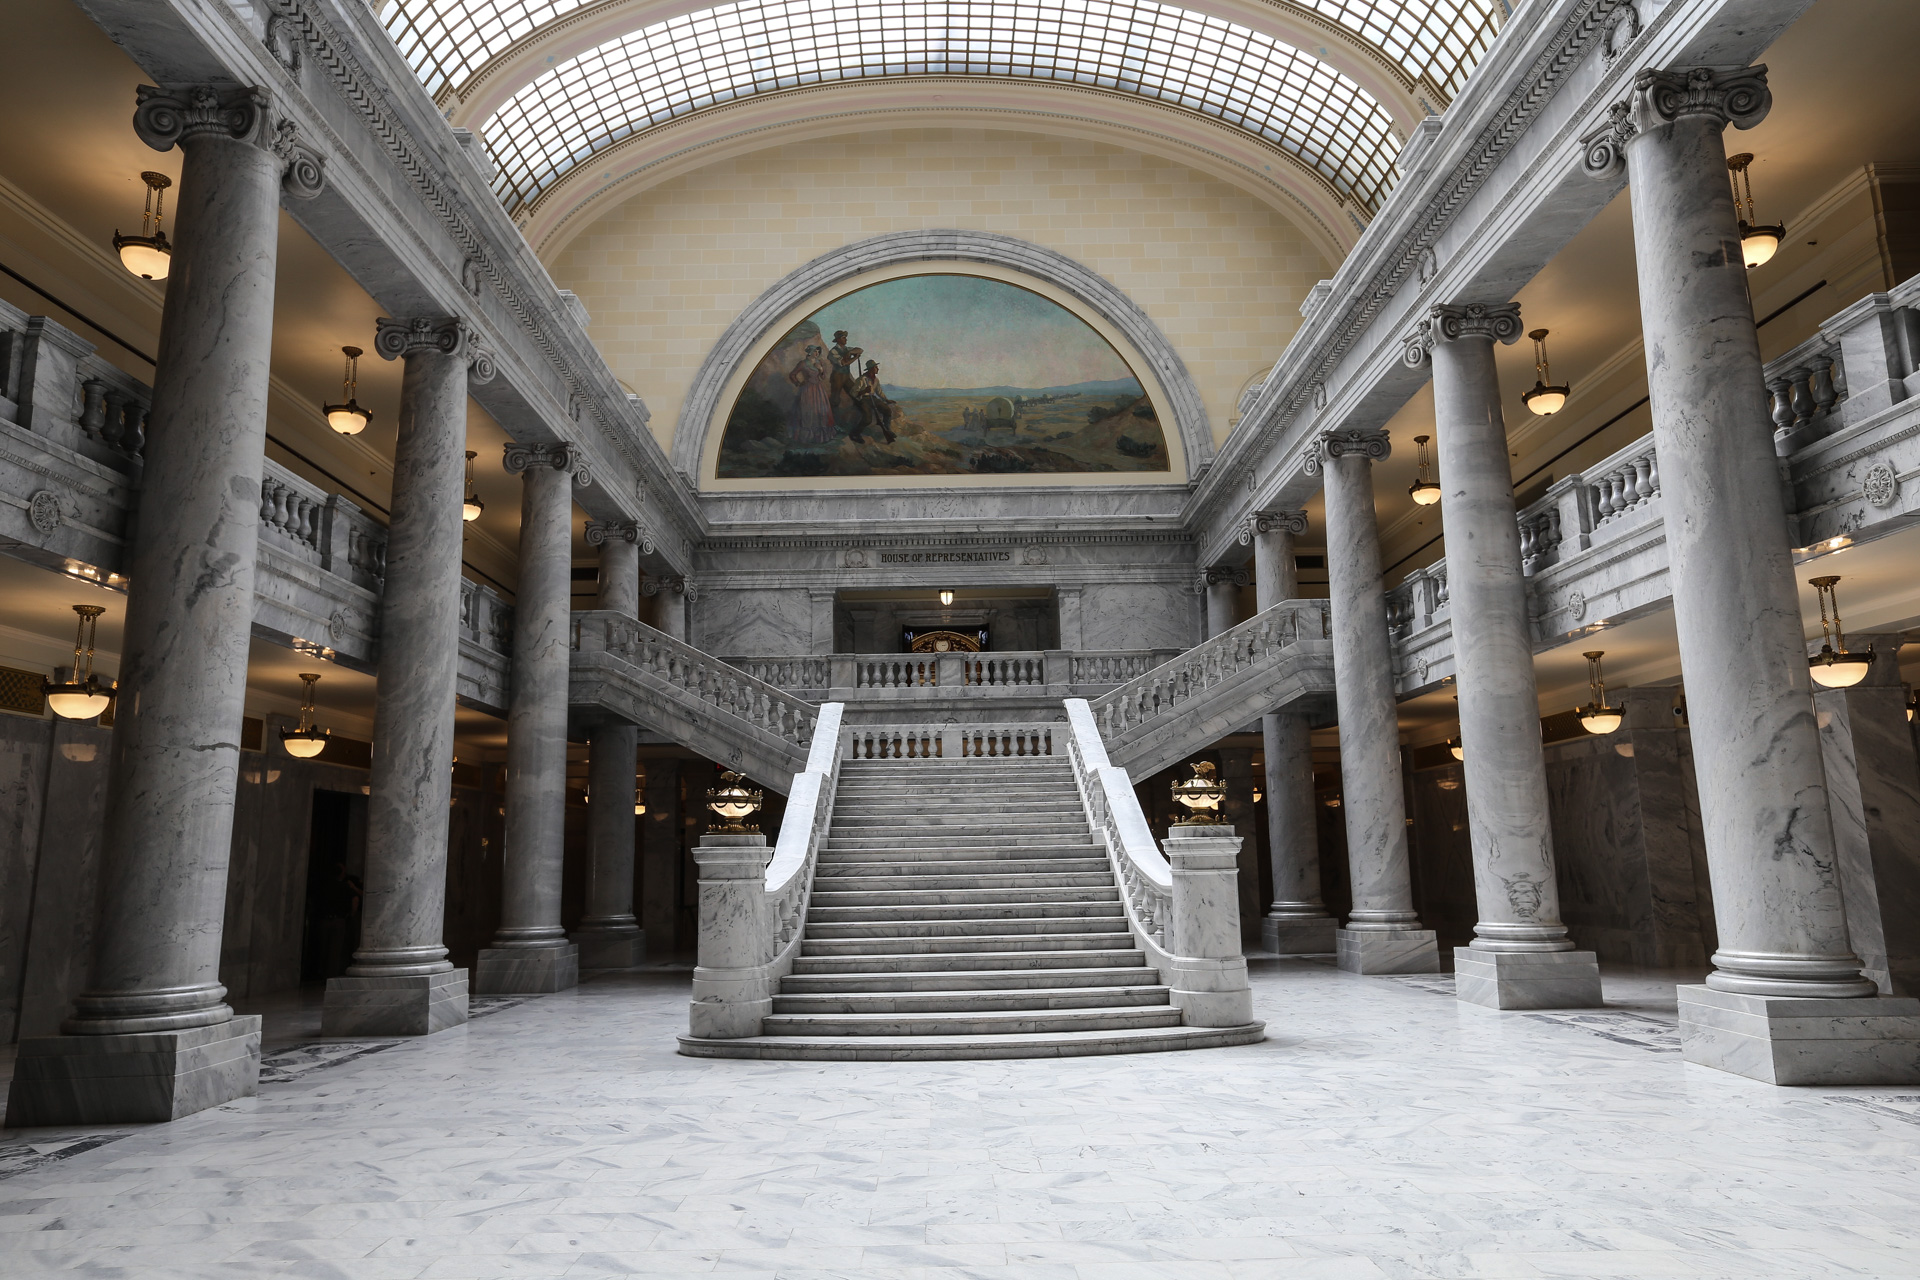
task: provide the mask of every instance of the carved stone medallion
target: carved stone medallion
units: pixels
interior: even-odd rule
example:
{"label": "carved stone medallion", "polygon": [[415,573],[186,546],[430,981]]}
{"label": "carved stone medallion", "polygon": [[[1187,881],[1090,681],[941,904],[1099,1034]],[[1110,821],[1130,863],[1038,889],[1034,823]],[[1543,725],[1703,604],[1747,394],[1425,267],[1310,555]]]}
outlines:
{"label": "carved stone medallion", "polygon": [[1895,470],[1885,462],[1876,462],[1867,468],[1862,478],[1862,492],[1867,501],[1876,508],[1890,507],[1899,496],[1900,482]]}
{"label": "carved stone medallion", "polygon": [[50,534],[64,524],[60,494],[52,490],[40,490],[31,495],[29,502],[29,517],[35,528],[44,534]]}

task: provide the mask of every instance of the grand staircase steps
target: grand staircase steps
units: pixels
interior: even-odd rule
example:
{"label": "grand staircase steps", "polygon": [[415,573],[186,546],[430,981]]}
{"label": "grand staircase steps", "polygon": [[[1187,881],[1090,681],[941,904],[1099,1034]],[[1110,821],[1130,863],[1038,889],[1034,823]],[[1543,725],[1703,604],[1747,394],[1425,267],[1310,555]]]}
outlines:
{"label": "grand staircase steps", "polygon": [[844,764],[831,825],[820,849],[800,950],[759,1036],[728,1040],[681,1040],[684,1053],[721,1057],[884,1060],[1063,1056],[1208,1047],[1259,1040],[1262,1026],[1190,1029],[1134,940],[1104,851],[1091,837],[1068,762],[1051,756],[999,759],[850,761]]}

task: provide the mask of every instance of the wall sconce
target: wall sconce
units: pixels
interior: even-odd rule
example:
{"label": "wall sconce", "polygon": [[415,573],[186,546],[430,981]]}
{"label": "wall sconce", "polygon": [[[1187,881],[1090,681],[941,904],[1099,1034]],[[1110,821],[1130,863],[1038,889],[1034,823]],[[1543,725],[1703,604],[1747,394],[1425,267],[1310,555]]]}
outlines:
{"label": "wall sconce", "polygon": [[1171,787],[1171,798],[1188,811],[1180,821],[1186,824],[1207,825],[1222,823],[1223,818],[1219,811],[1225,796],[1225,789],[1215,777],[1215,766],[1210,762],[1202,761],[1191,764],[1192,775],[1184,781],[1176,778]]}
{"label": "wall sconce", "polygon": [[464,522],[471,522],[478,519],[484,510],[484,504],[474,488],[474,461],[477,456],[475,451],[469,450],[465,452],[466,466],[466,474],[465,481],[466,495],[463,500],[462,517]]}
{"label": "wall sconce", "polygon": [[143,279],[159,281],[167,279],[172,248],[162,228],[164,191],[172,185],[172,180],[163,174],[146,170],[140,175],[147,188],[146,205],[143,214],[141,233],[136,236],[123,235],[116,230],[112,242],[123,264],[130,272]]}
{"label": "wall sconce", "polygon": [[1751,270],[1771,260],[1784,239],[1786,230],[1783,224],[1759,224],[1755,222],[1754,202],[1751,192],[1749,167],[1754,158],[1753,153],[1741,153],[1728,158],[1727,163],[1730,173],[1743,255],[1747,269]]}
{"label": "wall sconce", "polygon": [[73,670],[66,682],[43,680],[43,691],[49,707],[57,717],[73,720],[91,720],[103,714],[113,699],[115,686],[111,683],[103,685],[93,671],[93,657],[98,617],[105,612],[103,605],[73,605],[73,610],[79,617],[76,633]]}
{"label": "wall sconce", "polygon": [[759,830],[757,825],[748,824],[744,821],[762,807],[763,792],[745,786],[745,777],[737,772],[725,771],[721,775],[721,784],[707,791],[708,808],[720,819],[719,824],[708,827],[710,832],[726,834],[756,834]]}
{"label": "wall sconce", "polygon": [[340,435],[351,436],[361,433],[370,423],[371,413],[358,405],[355,396],[357,389],[357,360],[363,353],[359,347],[346,346],[341,349],[347,360],[343,380],[343,393],[346,398],[345,404],[323,404],[323,411],[330,426]]}
{"label": "wall sconce", "polygon": [[1428,447],[1431,436],[1421,435],[1414,438],[1417,448],[1417,478],[1409,488],[1409,493],[1415,503],[1422,506],[1432,506],[1441,500],[1441,487],[1430,478]]}
{"label": "wall sconce", "polygon": [[940,604],[944,607],[950,607],[953,602],[955,593],[950,589],[944,589],[939,593],[939,597]]}
{"label": "wall sconce", "polygon": [[1546,381],[1551,375],[1545,344],[1549,330],[1542,328],[1530,332],[1528,336],[1535,343],[1537,380],[1535,386],[1523,395],[1523,401],[1529,410],[1539,416],[1550,416],[1563,408],[1570,394],[1569,385],[1551,385]]}
{"label": "wall sconce", "polygon": [[1602,651],[1587,651],[1583,656],[1588,660],[1591,701],[1577,710],[1580,723],[1587,732],[1597,735],[1609,734],[1618,729],[1624,718],[1623,710],[1607,705],[1604,678],[1601,672]]}
{"label": "wall sconce", "polygon": [[[1840,576],[1828,575],[1808,580],[1819,596],[1824,645],[1819,653],[1810,659],[1810,670],[1814,682],[1828,688],[1846,688],[1860,683],[1870,670],[1873,654],[1871,644],[1863,655],[1847,651],[1835,588]],[[1828,619],[1829,602],[1833,610],[1831,624]]]}
{"label": "wall sconce", "polygon": [[312,720],[314,710],[315,685],[322,675],[315,673],[300,673],[299,678],[305,686],[298,728],[294,730],[281,729],[280,733],[284,749],[295,758],[309,759],[318,756],[326,749],[330,736],[330,730],[315,725]]}

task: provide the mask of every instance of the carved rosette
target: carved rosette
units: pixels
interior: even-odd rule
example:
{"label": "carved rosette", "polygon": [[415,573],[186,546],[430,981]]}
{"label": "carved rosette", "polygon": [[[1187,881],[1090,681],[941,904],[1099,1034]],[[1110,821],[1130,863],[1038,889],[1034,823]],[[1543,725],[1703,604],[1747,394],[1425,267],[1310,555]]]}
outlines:
{"label": "carved rosette", "polygon": [[651,555],[657,550],[646,530],[636,522],[628,522],[588,520],[583,535],[590,546],[602,546],[609,542],[624,542],[637,545],[644,555]]}
{"label": "carved rosette", "polygon": [[1284,532],[1296,536],[1304,534],[1307,527],[1307,514],[1304,510],[1256,512],[1249,516],[1237,537],[1240,546],[1250,546],[1256,536],[1279,532]]}
{"label": "carved rosette", "polygon": [[1582,168],[1593,177],[1604,179],[1617,177],[1625,165],[1625,148],[1629,142],[1686,117],[1702,116],[1746,130],[1760,123],[1770,111],[1771,97],[1765,65],[1731,69],[1701,67],[1679,70],[1644,69],[1637,74],[1629,100],[1610,105],[1606,122],[1582,137]]}
{"label": "carved rosette", "polygon": [[511,475],[518,475],[535,468],[544,467],[571,473],[576,485],[585,487],[591,484],[591,477],[584,463],[579,460],[577,447],[566,442],[532,443],[511,442],[504,447],[504,470]]}
{"label": "carved rosette", "polygon": [[203,84],[167,89],[141,85],[136,91],[135,132],[149,147],[163,152],[201,137],[218,136],[252,144],[274,155],[282,164],[282,187],[289,196],[310,200],[324,188],[324,160],[300,139],[296,125],[289,119],[275,119],[269,92],[258,87],[220,88]]}
{"label": "carved rosette", "polygon": [[1428,345],[1438,342],[1452,342],[1467,338],[1486,338],[1510,345],[1518,339],[1522,331],[1520,309],[1517,303],[1498,305],[1470,303],[1461,305],[1438,304],[1431,308],[1424,334]]}

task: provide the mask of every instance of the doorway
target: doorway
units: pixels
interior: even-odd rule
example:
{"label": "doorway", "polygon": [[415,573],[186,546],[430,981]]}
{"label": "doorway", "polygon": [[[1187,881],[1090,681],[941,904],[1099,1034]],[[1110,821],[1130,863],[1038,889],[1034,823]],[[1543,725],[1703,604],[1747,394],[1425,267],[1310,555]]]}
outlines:
{"label": "doorway", "polygon": [[353,793],[315,789],[312,800],[301,970],[301,982],[318,982],[344,974],[360,941],[365,843],[365,797]]}

